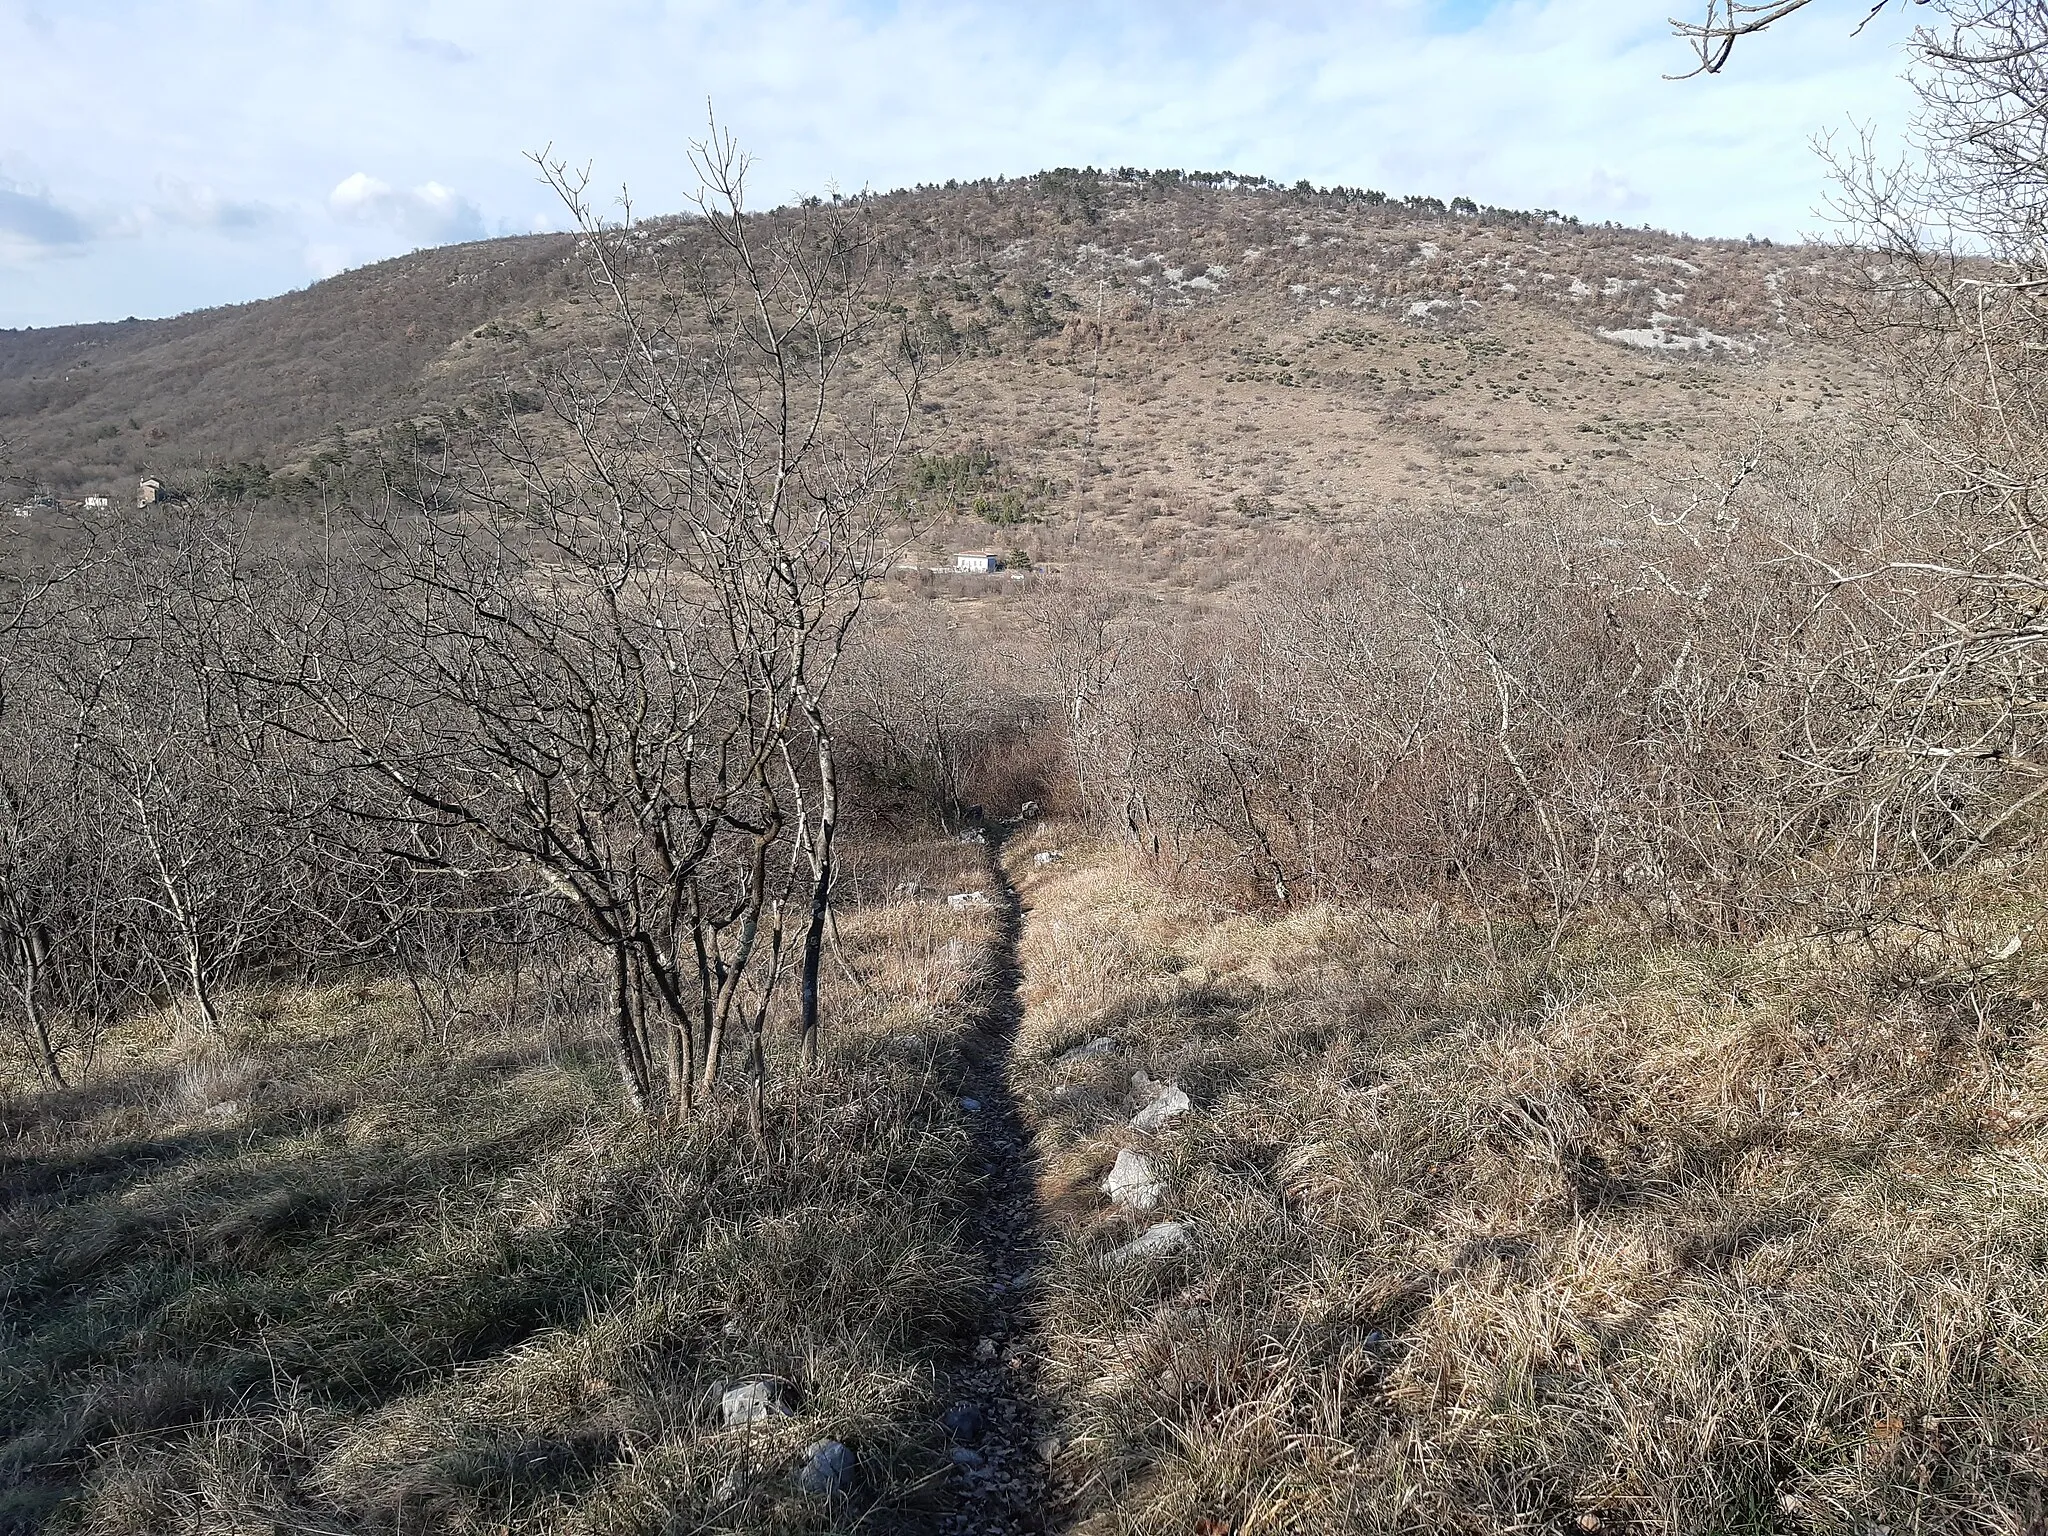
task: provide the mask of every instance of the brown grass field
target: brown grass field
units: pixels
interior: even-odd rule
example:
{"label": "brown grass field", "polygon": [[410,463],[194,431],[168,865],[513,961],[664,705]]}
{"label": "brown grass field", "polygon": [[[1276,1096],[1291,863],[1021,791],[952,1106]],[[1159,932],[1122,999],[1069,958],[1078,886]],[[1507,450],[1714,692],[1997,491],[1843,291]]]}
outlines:
{"label": "brown grass field", "polygon": [[[2007,961],[1990,959],[2040,921],[2039,893],[2014,872],[1931,894],[1950,919],[1852,944],[1683,945],[1593,929],[1548,956],[1540,934],[1453,916],[1319,908],[1249,917],[1166,896],[1126,855],[1050,828],[1011,850],[1027,910],[1021,1083],[1044,1161],[1051,1222],[1048,1375],[1066,1410],[1063,1468],[1082,1490],[1077,1531],[1095,1532],[1548,1531],[2038,1531],[2048,1470],[2048,1269],[2037,1234],[2048,1189],[2048,1066],[2039,1047],[2044,975],[2030,939]],[[1143,1218],[1110,1208],[1097,1185],[1126,1145],[1155,1157],[1166,1192]],[[1195,1107],[1154,1135],[1131,1129],[1133,1072],[1182,1084]],[[1142,1224],[1167,1218],[1188,1224],[1188,1247],[1151,1261],[1105,1262]],[[1062,1052],[1104,1036],[1118,1049],[1061,1064]]]}
{"label": "brown grass field", "polygon": [[[926,901],[890,903],[847,915],[844,956],[866,983],[837,1010],[828,1095],[784,1074],[774,1136],[752,1144],[736,1100],[719,1100],[680,1134],[624,1120],[611,1063],[589,1031],[600,1010],[567,979],[505,1020],[505,978],[476,978],[450,1042],[424,1037],[401,983],[244,994],[217,1042],[159,1016],[121,1029],[86,1088],[65,1096],[6,1081],[0,1116],[0,1529],[155,1536],[172,1532],[824,1531],[845,1512],[793,1492],[788,1473],[810,1443],[833,1436],[859,1448],[864,1529],[927,1529],[945,1459],[934,1373],[978,1317],[983,1280],[962,1231],[977,1179],[957,1094],[962,1026],[981,985],[989,917]],[[717,1388],[762,1375],[790,1384],[794,1413],[740,1430],[718,1425]],[[969,852],[944,843],[905,860],[905,872],[935,885],[973,868]]]}

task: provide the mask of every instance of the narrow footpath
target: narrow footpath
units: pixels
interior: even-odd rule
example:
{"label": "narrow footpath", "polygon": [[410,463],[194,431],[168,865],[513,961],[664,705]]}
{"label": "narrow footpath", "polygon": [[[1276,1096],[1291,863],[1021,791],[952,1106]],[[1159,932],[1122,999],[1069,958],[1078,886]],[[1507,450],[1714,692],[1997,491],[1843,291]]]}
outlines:
{"label": "narrow footpath", "polygon": [[1041,1242],[1036,1157],[1009,1083],[1009,1065],[1022,1014],[1018,949],[1022,920],[1020,900],[1001,863],[1003,830],[992,826],[984,833],[990,896],[996,901],[999,925],[982,996],[962,1044],[967,1067],[961,1090],[986,1179],[972,1237],[989,1286],[982,1324],[947,1381],[951,1402],[945,1422],[952,1444],[951,1505],[941,1529],[975,1536],[1036,1536],[1059,1528],[1048,1468],[1038,1385]]}

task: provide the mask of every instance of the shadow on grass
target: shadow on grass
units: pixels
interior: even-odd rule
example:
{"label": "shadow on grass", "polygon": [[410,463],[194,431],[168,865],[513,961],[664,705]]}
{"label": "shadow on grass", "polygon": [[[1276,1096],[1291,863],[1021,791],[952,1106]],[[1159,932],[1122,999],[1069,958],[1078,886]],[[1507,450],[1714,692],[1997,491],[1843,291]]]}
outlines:
{"label": "shadow on grass", "polygon": [[[340,1031],[254,1062],[230,1109],[136,1131],[181,1106],[176,1072],[134,1074],[63,1105],[25,1105],[0,1166],[0,1536],[75,1525],[113,1536],[224,1526],[326,1530],[553,1529],[570,1509],[589,1532],[937,1530],[945,1512],[938,1382],[976,1318],[978,1280],[991,1266],[973,1219],[974,1122],[948,1090],[963,1070],[950,1038],[938,1063],[906,1064],[882,1040],[840,1042],[835,1071],[809,1083],[781,1064],[768,1143],[749,1139],[738,1094],[719,1091],[679,1133],[623,1120],[605,1061],[478,1039],[443,1053]],[[720,1382],[777,1374],[800,1384],[796,1415],[756,1432],[725,1430],[714,1412]],[[853,1444],[862,1470],[852,1498],[803,1497],[790,1475],[819,1437]]]}
{"label": "shadow on grass", "polygon": [[1045,1256],[1038,1194],[1040,1167],[1011,1082],[1011,1061],[1023,1014],[1019,947],[1023,920],[1020,899],[1001,862],[1002,828],[987,830],[988,879],[999,900],[997,930],[985,963],[981,999],[965,1033],[962,1093],[977,1106],[968,1117],[982,1182],[970,1226],[972,1249],[984,1295],[974,1339],[963,1340],[948,1374],[951,1415],[968,1414],[974,1429],[954,1433],[973,1460],[954,1469],[948,1485],[955,1528],[998,1536],[1054,1530],[1058,1518],[1037,1444],[1044,1417],[1037,1380]]}
{"label": "shadow on grass", "polygon": [[451,1095],[444,1114],[425,1118],[418,1139],[382,1137],[358,1143],[305,1134],[304,1108],[181,1133],[8,1156],[0,1164],[0,1316],[0,1487],[0,1531],[31,1531],[89,1478],[100,1447],[194,1425],[230,1410],[245,1416],[285,1392],[309,1393],[329,1409],[370,1410],[430,1376],[502,1351],[542,1330],[578,1322],[609,1278],[599,1256],[543,1232],[464,1250],[431,1238],[450,1196],[475,1198],[562,1127],[560,1104],[483,1134],[463,1135],[461,1097]]}

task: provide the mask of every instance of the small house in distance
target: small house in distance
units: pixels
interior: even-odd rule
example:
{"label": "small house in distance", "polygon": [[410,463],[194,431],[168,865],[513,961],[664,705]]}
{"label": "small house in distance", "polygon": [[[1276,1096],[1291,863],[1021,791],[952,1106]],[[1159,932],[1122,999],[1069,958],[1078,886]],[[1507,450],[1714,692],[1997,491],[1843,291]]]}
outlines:
{"label": "small house in distance", "polygon": [[154,477],[143,477],[139,484],[136,506],[145,507],[159,502],[162,497],[162,483]]}
{"label": "small house in distance", "polygon": [[109,510],[110,502],[108,497],[96,495],[84,497],[83,508],[89,512],[103,512]]}
{"label": "small house in distance", "polygon": [[991,574],[1001,570],[1003,563],[999,554],[991,551],[960,553],[956,555],[956,570],[963,573]]}

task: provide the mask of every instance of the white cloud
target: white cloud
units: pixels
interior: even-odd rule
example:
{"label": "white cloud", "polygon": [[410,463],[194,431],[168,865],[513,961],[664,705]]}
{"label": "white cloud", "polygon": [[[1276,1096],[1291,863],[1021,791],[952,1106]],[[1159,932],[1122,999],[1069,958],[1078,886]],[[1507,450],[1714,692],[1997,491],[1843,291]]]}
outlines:
{"label": "white cloud", "polygon": [[158,197],[108,228],[109,233],[146,236],[156,227],[165,226],[243,238],[255,237],[286,215],[284,210],[260,200],[225,197],[212,186],[168,175],[159,178]]}
{"label": "white cloud", "polygon": [[306,267],[317,279],[325,279],[346,270],[350,264],[349,253],[345,248],[331,243],[315,242],[308,244],[303,253]]}
{"label": "white cloud", "polygon": [[1649,195],[1603,165],[1591,169],[1574,185],[1567,188],[1565,202],[1567,208],[1586,217],[1605,219],[1618,217],[1648,207],[1651,200]]}
{"label": "white cloud", "polygon": [[444,64],[460,64],[473,62],[478,55],[452,41],[443,38],[419,34],[408,27],[400,33],[400,45],[404,50]]}
{"label": "white cloud", "polygon": [[349,223],[382,225],[424,246],[483,238],[484,220],[478,205],[448,187],[431,180],[404,192],[359,170],[335,185],[328,198],[328,207],[337,219]]}
{"label": "white cloud", "polygon": [[[0,54],[11,66],[0,121],[12,181],[0,183],[0,258],[71,253],[65,262],[29,261],[37,280],[0,283],[0,326],[252,298],[302,282],[306,271],[381,259],[415,246],[537,226],[535,174],[521,154],[548,144],[651,213],[679,209],[693,188],[683,160],[709,94],[756,157],[755,200],[778,202],[827,185],[888,187],[1082,164],[1225,169],[1666,225],[1699,234],[1791,236],[1814,227],[1825,184],[1807,140],[1853,116],[1897,128],[1909,99],[1896,80],[1906,19],[1890,8],[1859,38],[1843,8],[1813,6],[1739,54],[1729,75],[1679,84],[1664,79],[1687,59],[1661,18],[1673,7],[1576,0],[946,0],[584,0],[569,28],[552,0],[209,0],[209,4],[30,7],[0,0]],[[206,110],[169,112],[150,92],[105,91],[112,78],[163,78]]]}

